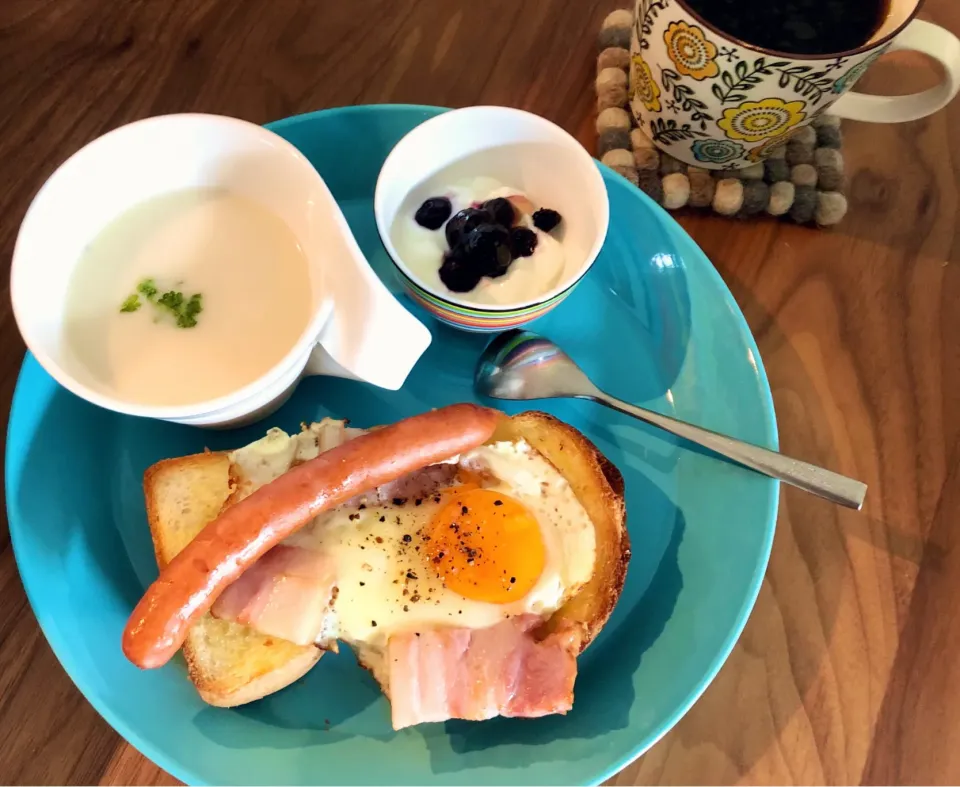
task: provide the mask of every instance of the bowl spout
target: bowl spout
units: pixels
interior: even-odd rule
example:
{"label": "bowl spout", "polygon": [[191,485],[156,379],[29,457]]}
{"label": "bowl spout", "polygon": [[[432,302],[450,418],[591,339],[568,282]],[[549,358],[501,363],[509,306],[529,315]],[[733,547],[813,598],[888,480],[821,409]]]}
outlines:
{"label": "bowl spout", "polygon": [[332,312],[320,334],[305,370],[306,374],[321,374],[359,380],[390,390],[398,390],[432,340],[429,330],[400,304],[378,277],[363,254],[336,203],[331,198],[331,206],[337,226],[336,240],[329,238],[324,254],[327,258],[323,271],[325,288],[332,301]]}

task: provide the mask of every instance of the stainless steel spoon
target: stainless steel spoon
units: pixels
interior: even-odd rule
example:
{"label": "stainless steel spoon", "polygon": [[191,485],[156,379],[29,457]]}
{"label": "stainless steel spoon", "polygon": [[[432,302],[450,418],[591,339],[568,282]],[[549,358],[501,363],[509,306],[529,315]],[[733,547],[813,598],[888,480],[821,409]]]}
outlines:
{"label": "stainless steel spoon", "polygon": [[575,398],[592,400],[670,432],[753,470],[788,483],[836,503],[859,510],[862,506],[867,488],[865,484],[811,464],[621,401],[598,389],[578,366],[553,342],[530,332],[514,329],[501,334],[490,343],[481,356],[475,372],[475,387],[479,393],[496,399],[521,400],[556,398]]}

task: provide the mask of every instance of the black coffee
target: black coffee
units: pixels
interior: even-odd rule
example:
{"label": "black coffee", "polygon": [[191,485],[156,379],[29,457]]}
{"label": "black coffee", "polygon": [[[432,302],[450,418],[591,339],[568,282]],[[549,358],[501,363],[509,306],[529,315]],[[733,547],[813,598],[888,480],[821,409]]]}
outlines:
{"label": "black coffee", "polygon": [[857,48],[866,43],[884,20],[887,10],[887,0],[686,0],[686,4],[704,19],[725,33],[743,42],[767,49],[798,55],[817,55],[838,53]]}

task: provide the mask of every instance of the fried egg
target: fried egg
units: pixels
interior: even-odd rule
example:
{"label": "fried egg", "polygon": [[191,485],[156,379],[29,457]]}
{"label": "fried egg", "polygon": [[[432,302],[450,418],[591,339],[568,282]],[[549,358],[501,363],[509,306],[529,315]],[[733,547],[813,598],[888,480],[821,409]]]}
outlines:
{"label": "fried egg", "polygon": [[[322,626],[321,643],[337,639],[381,653],[391,634],[449,626],[483,629],[516,615],[531,613],[546,617],[570,599],[592,576],[596,557],[595,533],[591,520],[562,475],[528,443],[521,441],[487,444],[401,480],[387,489],[382,487],[321,515],[284,543],[321,555],[337,580]],[[362,431],[345,429],[342,422],[325,420],[292,437],[275,428],[265,437],[230,456],[237,472],[241,497],[278,476],[293,466]]]}

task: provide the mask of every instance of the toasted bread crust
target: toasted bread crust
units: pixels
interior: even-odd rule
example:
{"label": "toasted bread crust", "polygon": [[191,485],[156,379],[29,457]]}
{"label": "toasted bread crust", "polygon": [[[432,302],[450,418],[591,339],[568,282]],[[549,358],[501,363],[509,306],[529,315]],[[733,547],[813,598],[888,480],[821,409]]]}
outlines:
{"label": "toasted bread crust", "polygon": [[573,427],[544,412],[528,411],[504,420],[494,439],[524,439],[544,456],[564,477],[587,512],[595,527],[597,552],[594,575],[582,589],[550,618],[543,631],[544,635],[561,628],[573,628],[580,631],[580,650],[585,649],[600,631],[612,612],[621,594],[631,553],[629,537],[626,526],[623,478],[619,471],[590,440]]}
{"label": "toasted bread crust", "polygon": [[[286,687],[303,677],[317,662],[324,652],[320,648],[298,646],[285,641],[246,634],[246,638],[252,640],[245,651],[244,662],[253,666],[251,671],[215,673],[204,665],[198,655],[201,646],[196,641],[197,631],[193,631],[182,649],[189,677],[203,700],[211,705],[219,707],[234,707],[258,700]],[[248,628],[236,624],[217,620],[207,615],[194,629],[212,628],[221,623],[235,630]],[[273,647],[274,651],[267,654],[266,649]]]}

